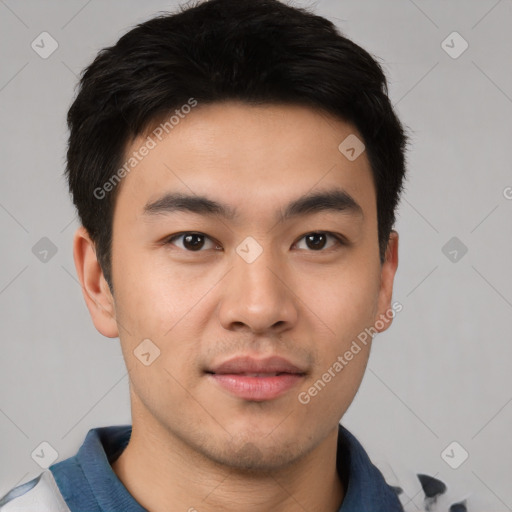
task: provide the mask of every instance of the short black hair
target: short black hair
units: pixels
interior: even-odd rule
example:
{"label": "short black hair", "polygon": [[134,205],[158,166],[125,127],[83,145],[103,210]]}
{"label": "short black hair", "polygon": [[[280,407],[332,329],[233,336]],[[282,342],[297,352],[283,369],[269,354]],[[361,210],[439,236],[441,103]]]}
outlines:
{"label": "short black hair", "polygon": [[276,0],[211,0],[180,7],[177,13],[162,13],[136,26],[120,38],[115,45],[100,50],[93,62],[82,71],[77,94],[67,114],[69,131],[66,173],[71,194],[82,224],[91,236],[105,278],[112,291],[111,266],[111,247],[114,204],[120,187],[104,185],[120,176],[127,148],[137,136],[146,134],[159,120],[192,101],[202,104],[236,100],[251,104],[297,104],[324,111],[355,126],[363,138],[376,189],[380,261],[384,261],[388,240],[395,221],[395,212],[403,186],[407,137],[388,97],[387,81],[381,66],[369,53],[341,34],[332,22],[305,9],[292,6]]}

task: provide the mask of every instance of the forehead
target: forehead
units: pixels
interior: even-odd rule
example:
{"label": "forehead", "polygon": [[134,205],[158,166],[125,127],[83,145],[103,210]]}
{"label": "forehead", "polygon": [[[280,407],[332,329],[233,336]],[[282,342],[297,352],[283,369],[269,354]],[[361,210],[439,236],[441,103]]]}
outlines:
{"label": "forehead", "polygon": [[230,206],[238,220],[253,219],[256,212],[262,215],[266,211],[318,189],[326,192],[330,189],[343,190],[359,204],[365,213],[373,214],[375,194],[370,166],[364,149],[354,160],[350,145],[358,152],[363,148],[362,138],[353,125],[328,115],[322,111],[295,105],[266,105],[256,106],[235,102],[226,102],[206,105],[199,104],[188,113],[174,118],[173,123],[154,128],[148,135],[140,136],[126,148],[125,163],[136,158],[137,162],[123,178],[116,204],[116,213],[126,211],[136,217],[143,215],[146,206],[157,201],[165,194],[174,192],[212,198]]}

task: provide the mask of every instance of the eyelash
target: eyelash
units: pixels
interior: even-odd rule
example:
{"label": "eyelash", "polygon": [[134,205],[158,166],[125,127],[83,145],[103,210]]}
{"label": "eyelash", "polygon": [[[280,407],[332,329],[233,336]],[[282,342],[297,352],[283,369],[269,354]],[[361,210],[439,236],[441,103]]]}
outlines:
{"label": "eyelash", "polygon": [[[304,234],[299,240],[293,244],[296,245],[299,241],[303,240],[307,236],[313,234],[323,234],[331,237],[335,239],[337,244],[338,248],[344,246],[349,245],[343,236],[327,231],[313,231]],[[218,245],[215,241],[205,234],[200,232],[191,231],[189,232],[184,232],[178,233],[169,237],[164,241],[164,245],[172,245],[175,240],[188,235],[197,235],[202,236],[214,242]],[[306,251],[308,252],[329,252],[337,247],[331,247],[327,249],[311,250]],[[199,252],[204,252],[204,248],[197,251],[182,249],[186,252],[192,253]]]}

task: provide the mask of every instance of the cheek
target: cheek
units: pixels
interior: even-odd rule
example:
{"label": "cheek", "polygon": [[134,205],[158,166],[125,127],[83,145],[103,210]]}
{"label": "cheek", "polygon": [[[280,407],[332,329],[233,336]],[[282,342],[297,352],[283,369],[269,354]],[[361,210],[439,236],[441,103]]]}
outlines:
{"label": "cheek", "polygon": [[[200,371],[193,366],[202,350],[201,344],[205,327],[212,314],[208,301],[209,293],[222,276],[222,272],[185,272],[178,266],[169,264],[156,258],[150,262],[134,255],[130,258],[126,258],[118,264],[116,270],[121,278],[120,283],[116,290],[116,313],[118,322],[126,328],[121,330],[123,353],[129,369],[134,369],[132,377],[139,393],[149,400],[157,401],[172,395],[178,396],[180,387],[177,382],[189,389],[193,389]],[[149,367],[145,367],[134,354],[144,339],[150,339],[157,348],[158,357]],[[162,382],[168,384],[168,389],[157,397],[151,397],[151,388],[159,387]]]}
{"label": "cheek", "polygon": [[117,265],[113,265],[118,276],[116,290],[116,301],[119,306],[116,310],[119,320],[127,324],[128,330],[142,336],[159,338],[166,337],[173,328],[180,327],[181,319],[188,319],[188,315],[200,301],[202,297],[214,283],[214,276],[210,276],[206,279],[200,279],[192,272],[184,272],[180,266],[170,264],[163,258],[149,258],[143,255],[131,254],[117,260]]}
{"label": "cheek", "polygon": [[308,280],[307,286],[309,301],[308,305],[315,315],[307,314],[316,323],[314,344],[316,349],[317,359],[313,374],[302,391],[306,391],[305,400],[311,399],[310,407],[330,411],[334,417],[349,406],[361,382],[368,360],[372,338],[364,330],[372,325],[378,301],[379,281],[378,269],[360,257],[360,263],[340,267],[337,272],[331,272],[329,279],[321,278]]}
{"label": "cheek", "polygon": [[372,324],[378,303],[379,281],[378,274],[369,264],[353,265],[347,265],[333,270],[327,274],[313,276],[304,283],[302,296],[306,297],[305,304],[309,310],[317,316],[316,322],[323,333],[333,341],[328,344],[334,349],[340,350],[363,330]]}

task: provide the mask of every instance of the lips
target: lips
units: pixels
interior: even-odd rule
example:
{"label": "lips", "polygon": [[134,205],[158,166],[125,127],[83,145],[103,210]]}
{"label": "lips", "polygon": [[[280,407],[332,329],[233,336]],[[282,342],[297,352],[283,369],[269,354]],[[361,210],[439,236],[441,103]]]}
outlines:
{"label": "lips", "polygon": [[206,371],[208,378],[223,389],[236,397],[252,401],[262,401],[275,399],[284,394],[303,380],[306,374],[305,370],[281,357],[275,356],[259,360],[248,356],[239,356],[231,359],[213,367]]}
{"label": "lips", "polygon": [[209,373],[222,374],[242,374],[251,376],[287,374],[304,374],[305,370],[295,365],[288,360],[284,358],[277,356],[268,357],[263,359],[258,359],[248,356],[240,356],[228,360],[207,370]]}

